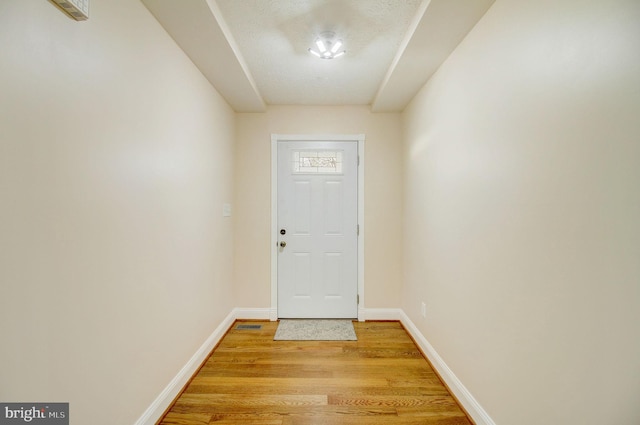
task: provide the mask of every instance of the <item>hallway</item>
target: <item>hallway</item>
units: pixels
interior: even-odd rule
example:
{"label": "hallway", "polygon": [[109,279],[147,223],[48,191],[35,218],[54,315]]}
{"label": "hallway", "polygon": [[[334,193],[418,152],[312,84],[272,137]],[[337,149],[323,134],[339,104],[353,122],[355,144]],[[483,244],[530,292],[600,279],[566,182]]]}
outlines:
{"label": "hallway", "polygon": [[[636,425],[640,423],[640,219],[640,0],[496,0],[431,75],[410,66],[420,83],[399,110],[375,111],[375,99],[395,61],[390,58],[368,98],[354,103],[343,101],[359,78],[346,85],[334,84],[367,54],[379,57],[373,43],[391,39],[367,23],[368,42],[332,62],[312,57],[304,40],[286,37],[286,28],[306,28],[306,17],[329,6],[348,21],[361,6],[381,20],[390,20],[387,9],[403,0],[151,0],[171,6],[179,18],[185,3],[199,6],[213,19],[212,5],[244,5],[252,14],[278,12],[277,4],[304,6],[307,12],[270,25],[284,51],[262,50],[281,69],[283,53],[315,66],[305,74],[319,94],[337,93],[332,102],[266,103],[261,113],[234,108],[223,93],[236,91],[226,83],[212,84],[141,0],[91,0],[89,20],[76,21],[46,0],[0,0],[0,340],[0,402],[69,402],[71,425],[154,425],[235,319],[274,321],[277,317],[275,237],[271,141],[273,136],[326,138],[365,135],[361,158],[363,203],[359,210],[358,318],[400,321],[477,425]],[[401,403],[428,405],[428,399],[403,399],[401,386],[382,387],[400,396],[380,403],[371,393],[303,390],[321,410],[381,409],[401,419],[413,409]],[[269,377],[304,369],[311,354],[298,350],[290,366],[238,341],[244,334],[231,333],[228,340],[249,353],[218,352],[223,374],[241,377],[241,365]],[[485,2],[478,0],[413,0],[416,21],[429,26],[429,9],[446,4],[454,19],[468,14],[455,5]],[[410,43],[397,45],[394,54],[437,43],[428,32],[414,31]],[[216,55],[211,66],[232,81],[237,76],[227,60]],[[255,91],[275,81],[294,87],[278,73],[264,83],[256,80]],[[193,407],[206,424],[214,413]],[[209,39],[195,38],[209,55]],[[372,366],[386,362],[373,350]],[[237,23],[252,25],[243,15],[234,14]],[[340,360],[356,355],[337,349]],[[289,413],[274,421],[298,420]],[[224,388],[199,388],[218,395]],[[434,24],[448,28],[451,21],[444,19]],[[234,47],[222,32],[220,43]]]}

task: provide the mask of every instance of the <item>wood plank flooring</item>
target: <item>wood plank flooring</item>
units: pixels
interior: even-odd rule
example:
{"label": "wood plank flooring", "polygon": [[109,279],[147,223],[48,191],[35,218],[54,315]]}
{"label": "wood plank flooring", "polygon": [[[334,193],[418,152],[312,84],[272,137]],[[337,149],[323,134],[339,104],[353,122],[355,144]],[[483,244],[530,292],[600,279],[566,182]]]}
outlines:
{"label": "wood plank flooring", "polygon": [[234,325],[159,424],[166,425],[389,425],[397,424],[454,425],[468,425],[472,424],[436,375],[399,322],[353,322],[359,341],[273,341],[278,322],[249,322],[263,325],[261,330],[237,330]]}

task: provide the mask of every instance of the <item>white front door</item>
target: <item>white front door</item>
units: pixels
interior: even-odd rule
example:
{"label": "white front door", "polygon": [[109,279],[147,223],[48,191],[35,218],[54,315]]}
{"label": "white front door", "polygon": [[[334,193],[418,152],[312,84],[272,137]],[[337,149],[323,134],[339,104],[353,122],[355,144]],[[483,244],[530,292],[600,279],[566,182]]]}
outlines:
{"label": "white front door", "polygon": [[357,259],[358,151],[357,142],[339,141],[314,142],[291,141],[278,141],[277,203],[278,243],[277,274],[278,316],[282,318],[357,318],[358,263]]}

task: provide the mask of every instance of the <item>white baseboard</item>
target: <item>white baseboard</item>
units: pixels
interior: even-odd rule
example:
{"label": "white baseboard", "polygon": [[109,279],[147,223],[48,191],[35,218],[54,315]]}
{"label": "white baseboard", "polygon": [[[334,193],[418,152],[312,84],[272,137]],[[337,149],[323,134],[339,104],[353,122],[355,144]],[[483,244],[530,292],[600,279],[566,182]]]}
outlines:
{"label": "white baseboard", "polygon": [[[232,312],[234,319],[247,320],[277,320],[277,313],[275,309],[267,308],[235,308]],[[401,320],[402,309],[395,309],[385,308],[373,309],[361,308],[359,311],[359,317],[362,320]]]}
{"label": "white baseboard", "polygon": [[360,317],[363,317],[366,322],[366,320],[373,321],[400,321],[401,317],[402,309],[384,308],[362,308]]}
{"label": "white baseboard", "polygon": [[234,319],[257,320],[271,320],[272,309],[268,308],[235,308],[232,312]]}
{"label": "white baseboard", "polygon": [[135,423],[134,425],[154,425],[173,401],[209,354],[218,343],[233,324],[236,319],[234,314],[234,310],[225,318],[184,366]]}
{"label": "white baseboard", "polygon": [[477,425],[495,425],[495,423],[487,413],[457,377],[407,315],[400,309],[400,320],[404,327],[411,335],[445,382],[451,391]]}
{"label": "white baseboard", "polygon": [[214,348],[237,319],[258,320],[270,320],[272,313],[271,308],[235,308],[231,312],[213,332],[185,365],[165,388],[138,420],[133,425],[154,425],[164,412],[170,405],[211,351]]}

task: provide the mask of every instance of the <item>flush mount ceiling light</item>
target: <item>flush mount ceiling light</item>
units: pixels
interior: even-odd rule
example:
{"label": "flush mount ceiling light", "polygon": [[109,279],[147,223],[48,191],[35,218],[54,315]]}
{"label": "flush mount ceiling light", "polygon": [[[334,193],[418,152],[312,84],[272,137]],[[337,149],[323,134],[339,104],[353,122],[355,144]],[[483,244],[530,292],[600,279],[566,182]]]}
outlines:
{"label": "flush mount ceiling light", "polygon": [[322,32],[314,42],[314,45],[307,50],[315,56],[322,59],[333,59],[343,55],[347,52],[342,48],[343,46],[342,40],[336,39],[335,32]]}

